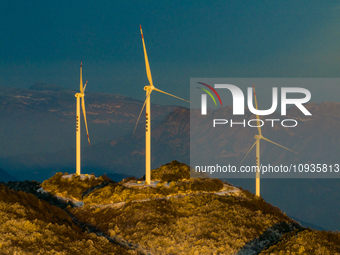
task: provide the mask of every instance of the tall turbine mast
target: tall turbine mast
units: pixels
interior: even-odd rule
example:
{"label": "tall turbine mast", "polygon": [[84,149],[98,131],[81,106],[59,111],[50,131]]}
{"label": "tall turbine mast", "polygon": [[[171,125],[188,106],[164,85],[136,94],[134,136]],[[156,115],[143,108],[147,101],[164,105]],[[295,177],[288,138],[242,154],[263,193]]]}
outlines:
{"label": "tall turbine mast", "polygon": [[76,175],[80,175],[81,173],[81,140],[80,136],[81,132],[80,117],[81,119],[80,112],[80,97],[82,100],[82,108],[87,135],[89,145],[91,145],[88,130],[86,116],[84,94],[87,83],[87,80],[84,87],[83,85],[82,78],[82,63],[81,61],[80,70],[80,93],[76,93],[75,95],[76,99]]}
{"label": "tall turbine mast", "polygon": [[149,63],[146,49],[141,24],[140,26],[140,30],[142,39],[144,54],[146,69],[147,76],[149,83],[149,85],[145,86],[144,89],[146,92],[146,99],[144,103],[136,123],[135,128],[133,134],[134,134],[140,118],[144,108],[146,105],[146,114],[145,141],[145,184],[151,184],[151,109],[150,96],[153,90],[157,91],[164,94],[177,98],[184,101],[189,102],[189,101],[163,91],[156,88],[153,84],[150,67]]}
{"label": "tall turbine mast", "polygon": [[[245,159],[254,146],[256,145],[256,164],[257,168],[256,175],[256,196],[259,197],[260,195],[260,140],[262,139],[281,147],[297,154],[300,154],[296,152],[287,148],[268,139],[263,136],[262,135],[260,121],[259,117],[256,113],[257,124],[258,132],[259,134],[254,136],[254,137],[256,140],[245,156],[242,160],[240,164],[240,166]],[[254,83],[253,85],[253,90],[254,94],[255,106],[256,110],[258,110],[256,94],[255,89]],[[251,95],[251,93],[247,92]]]}

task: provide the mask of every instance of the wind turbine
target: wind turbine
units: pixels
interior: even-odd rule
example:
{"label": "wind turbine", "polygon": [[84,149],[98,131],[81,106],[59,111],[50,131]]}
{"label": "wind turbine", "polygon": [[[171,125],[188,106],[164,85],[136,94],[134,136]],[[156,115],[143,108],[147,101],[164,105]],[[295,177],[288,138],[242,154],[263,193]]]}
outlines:
{"label": "wind turbine", "polygon": [[81,142],[80,135],[81,131],[80,120],[80,97],[82,100],[82,110],[84,117],[84,119],[89,145],[91,145],[89,136],[88,131],[86,116],[84,94],[87,84],[87,80],[84,87],[83,85],[82,78],[82,62],[81,60],[80,71],[80,93],[76,93],[75,96],[77,98],[76,105],[76,175],[80,175],[81,171]]}
{"label": "wind turbine", "polygon": [[146,104],[146,122],[145,133],[146,133],[145,137],[146,141],[145,148],[145,172],[146,170],[145,179],[145,184],[151,184],[151,117],[150,100],[150,96],[152,92],[154,90],[159,92],[179,99],[190,103],[189,101],[163,91],[158,89],[154,87],[152,79],[151,72],[147,55],[142,29],[141,25],[140,24],[140,29],[142,40],[144,52],[145,61],[147,77],[149,82],[149,85],[145,86],[144,89],[146,92],[146,99],[141,110],[137,121],[135,127],[133,134],[134,134],[139,121],[141,115]]}
{"label": "wind turbine", "polygon": [[[256,116],[257,122],[257,126],[259,134],[254,136],[254,137],[256,140],[243,159],[240,164],[240,166],[245,159],[254,146],[256,145],[256,167],[257,165],[256,172],[256,196],[259,197],[260,195],[260,140],[262,139],[269,142],[295,153],[298,154],[300,154],[296,152],[287,148],[268,139],[263,136],[262,135],[261,129],[259,116],[257,114]],[[255,87],[253,84],[254,97],[256,110],[258,110],[257,101],[256,96]]]}

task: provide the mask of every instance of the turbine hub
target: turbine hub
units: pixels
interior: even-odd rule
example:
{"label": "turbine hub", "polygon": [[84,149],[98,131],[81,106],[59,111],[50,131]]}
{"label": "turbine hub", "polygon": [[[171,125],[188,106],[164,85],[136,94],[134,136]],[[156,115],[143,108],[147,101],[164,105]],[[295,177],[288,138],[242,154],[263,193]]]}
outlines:
{"label": "turbine hub", "polygon": [[84,93],[77,93],[76,92],[75,97],[84,97]]}
{"label": "turbine hub", "polygon": [[144,89],[146,91],[154,89],[153,88],[153,86],[149,85],[145,86]]}
{"label": "turbine hub", "polygon": [[256,140],[261,137],[259,135],[255,135],[254,137]]}

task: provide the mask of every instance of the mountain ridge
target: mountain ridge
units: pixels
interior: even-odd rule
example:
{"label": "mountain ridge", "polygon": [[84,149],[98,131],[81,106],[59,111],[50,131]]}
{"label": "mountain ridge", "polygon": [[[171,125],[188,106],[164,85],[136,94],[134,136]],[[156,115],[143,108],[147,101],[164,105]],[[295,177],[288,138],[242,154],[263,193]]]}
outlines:
{"label": "mountain ridge", "polygon": [[[2,117],[2,121],[0,124],[0,130],[3,135],[0,140],[3,146],[0,149],[0,158],[32,153],[54,152],[69,149],[75,147],[75,129],[76,123],[75,119],[76,105],[76,100],[74,96],[76,92],[59,86],[42,83],[38,83],[27,89],[0,87],[0,113]],[[87,92],[85,98],[88,124],[91,141],[95,144],[105,140],[117,138],[130,132],[133,128],[143,104],[140,100],[116,94],[93,92]],[[152,103],[151,107],[153,114],[153,118],[155,122],[162,120],[167,114],[177,107],[173,106],[163,106]],[[86,137],[84,122],[81,123],[82,132],[82,136]],[[140,122],[140,127],[146,121],[142,118]]]}
{"label": "mountain ridge", "polygon": [[20,181],[18,179],[12,176],[2,169],[0,167],[0,182],[16,181]]}
{"label": "mountain ridge", "polygon": [[[269,158],[277,158],[283,160],[287,160],[291,163],[305,163],[322,162],[324,155],[312,150],[311,143],[318,143],[323,145],[327,160],[337,162],[337,143],[340,139],[336,130],[332,127],[340,125],[340,114],[337,114],[337,109],[340,108],[340,103],[331,103],[327,102],[320,104],[307,104],[306,108],[313,109],[313,116],[301,118],[296,108],[290,108],[286,118],[296,118],[299,122],[298,126],[293,129],[286,128],[279,126],[272,128],[264,126],[263,131],[266,137],[295,151],[300,152],[300,157],[278,148],[273,150],[272,145],[266,142],[261,143],[261,151],[268,151],[261,158],[261,162],[270,162]],[[144,131],[141,125],[132,138],[131,133],[121,137],[100,142],[90,147],[84,147],[82,151],[83,155],[83,168],[88,169],[101,168],[104,172],[121,173],[128,173],[132,175],[141,175],[143,171],[137,170],[137,166],[143,165],[144,161]],[[183,107],[178,107],[159,122],[152,125],[152,165],[158,167],[163,162],[171,161],[174,157],[183,162],[189,163],[189,143],[190,131],[189,114],[198,114]],[[73,169],[74,161],[73,149],[64,150],[54,153],[36,154],[29,154],[0,159],[0,166],[10,169],[19,169],[24,167],[24,161],[32,171],[34,167],[52,169],[55,167],[57,171]],[[254,141],[252,133],[256,133],[253,128],[237,128],[220,134],[215,151],[222,157],[227,157],[230,164],[237,166]],[[223,116],[230,117],[232,108],[228,106],[213,112],[212,116],[216,117]],[[205,135],[203,139],[209,140],[212,128],[207,126],[203,128]],[[247,158],[244,163],[251,164],[253,151]],[[63,158],[63,167],[56,167],[62,162],[57,158]],[[252,113],[246,112],[247,118],[252,118]],[[324,107],[333,108],[333,111],[326,111]],[[314,134],[319,132],[323,134],[323,138]],[[275,113],[271,118],[280,118]],[[42,155],[41,166],[39,167],[39,159]],[[19,162],[17,166],[9,162]],[[199,126],[203,123],[193,123]],[[293,145],[288,143],[294,141]],[[271,164],[278,164],[278,161]]]}
{"label": "mountain ridge", "polygon": [[[338,163],[340,135],[336,127],[340,125],[338,112],[339,103],[326,102],[319,104],[311,103],[305,105],[314,115],[302,117],[299,110],[295,108],[289,108],[286,118],[296,118],[300,122],[295,130],[280,127],[274,128],[264,127],[263,131],[266,137],[287,147],[303,154],[297,157],[292,153],[265,142],[261,143],[261,163],[281,164],[285,162],[310,163],[314,161],[318,163],[326,161]],[[319,226],[325,229],[340,230],[340,223],[337,219],[340,205],[332,200],[340,201],[340,187],[335,179],[261,179],[261,193],[267,201],[278,206],[294,217]],[[111,174],[111,173],[140,176],[144,175],[144,128],[141,124],[132,138],[132,126],[128,135],[106,141],[82,150],[82,173]],[[153,168],[160,166],[164,162],[169,162],[175,158],[182,162],[189,163],[190,136],[189,109],[179,108],[161,121],[152,125],[152,160]],[[0,159],[0,167],[7,169],[9,173],[24,176],[28,179],[36,179],[43,175],[46,180],[58,171],[74,173],[75,152],[71,149],[46,156],[40,158],[39,154]],[[218,153],[223,156],[232,164],[238,165],[254,141],[255,130],[242,129],[238,128],[229,133],[222,134],[221,138],[216,141]],[[250,190],[255,190],[253,179],[231,179],[227,181]],[[214,112],[216,117],[220,115],[227,119],[231,114],[231,106]],[[245,164],[253,164],[254,150],[246,158]],[[209,139],[209,133],[210,127],[206,126],[204,139]],[[247,112],[247,117],[253,118],[251,113]]]}
{"label": "mountain ridge", "polygon": [[[0,252],[12,255],[14,251],[22,252],[51,254],[56,251],[68,254],[81,254],[85,251],[97,254],[209,254],[236,254],[240,255],[261,254],[278,254],[282,252],[314,254],[338,254],[340,250],[340,234],[327,231],[317,231],[303,227],[280,210],[246,190],[240,189],[238,193],[214,194],[200,190],[206,186],[186,186],[187,190],[180,197],[160,198],[135,202],[130,200],[126,195],[132,192],[148,194],[143,191],[143,187],[132,187],[138,184],[136,179],[129,178],[119,183],[110,182],[95,189],[90,187],[104,181],[105,177],[82,179],[78,177],[64,178],[61,172],[42,184],[46,189],[53,188],[52,194],[59,194],[66,198],[68,194],[62,191],[66,188],[71,191],[76,191],[80,185],[86,189],[92,189],[83,199],[92,194],[92,201],[108,195],[106,191],[108,187],[114,187],[115,196],[119,196],[126,203],[119,207],[100,207],[86,206],[76,207],[68,206],[63,210],[37,198],[42,195],[38,183],[22,184],[35,195],[19,191],[14,191],[0,184],[0,205],[7,210],[0,211]],[[169,179],[168,172],[173,173],[169,181],[157,183],[156,187],[144,187],[159,192],[166,189],[166,182],[171,187],[177,187],[179,192],[188,180],[184,178],[183,171],[189,174],[189,167],[176,161],[174,161],[152,171],[153,178]],[[206,181],[213,179],[197,179],[190,182],[194,184],[198,180],[201,185]],[[10,218],[10,228],[7,222],[6,218]],[[21,241],[16,237],[19,232]]]}

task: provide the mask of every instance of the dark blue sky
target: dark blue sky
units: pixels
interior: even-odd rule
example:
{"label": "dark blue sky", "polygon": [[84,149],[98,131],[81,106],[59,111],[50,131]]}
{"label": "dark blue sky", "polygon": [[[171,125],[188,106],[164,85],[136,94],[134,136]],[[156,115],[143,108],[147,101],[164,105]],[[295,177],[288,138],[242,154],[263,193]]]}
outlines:
{"label": "dark blue sky", "polygon": [[[116,93],[141,99],[145,98],[143,87],[147,84],[142,44],[139,27],[142,23],[154,84],[158,88],[185,98],[189,98],[189,81],[191,77],[339,77],[339,60],[340,30],[339,23],[340,2],[336,1],[153,1],[55,1],[3,0],[0,4],[1,37],[0,42],[0,86],[22,87],[26,88],[37,82],[52,83],[74,89],[79,88],[79,62],[83,59],[83,80],[89,79],[87,91]],[[154,93],[152,99],[154,103],[187,105],[175,99]]]}

